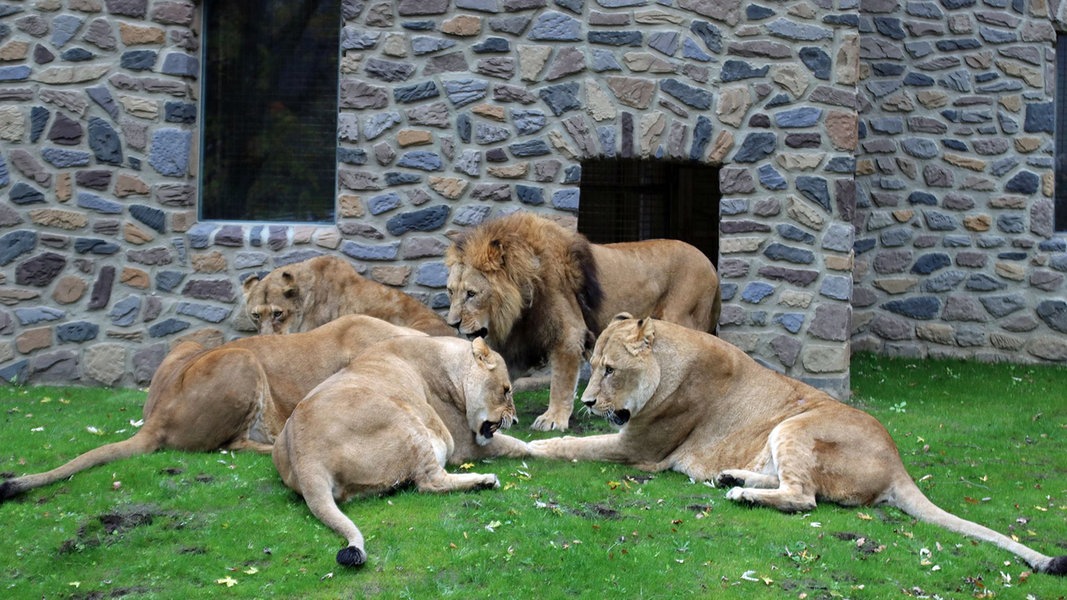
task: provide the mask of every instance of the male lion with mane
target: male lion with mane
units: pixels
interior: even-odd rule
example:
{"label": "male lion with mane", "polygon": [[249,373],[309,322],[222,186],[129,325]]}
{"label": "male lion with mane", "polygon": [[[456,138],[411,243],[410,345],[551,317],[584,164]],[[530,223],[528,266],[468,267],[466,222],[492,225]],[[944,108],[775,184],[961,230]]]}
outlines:
{"label": "male lion with mane", "polygon": [[420,330],[430,335],[455,336],[455,330],[446,323],[443,318],[423,303],[401,291],[361,276],[347,260],[336,256],[324,255],[277,268],[263,277],[250,276],[243,283],[246,311],[260,334],[279,334],[308,331],[346,314],[365,314],[398,325]]}
{"label": "male lion with mane", "polygon": [[526,442],[496,432],[509,427],[516,417],[511,386],[503,359],[478,337],[472,343],[458,338],[426,337],[388,339],[371,347],[353,363],[318,386],[297,406],[274,446],[273,461],[285,484],[302,495],[313,514],[348,542],[335,559],[344,566],[360,566],[366,561],[364,538],[358,527],[336,505],[354,496],[380,495],[412,483],[423,493],[500,487],[496,474],[448,473],[443,466],[491,456],[527,456]]}
{"label": "male lion with mane", "polygon": [[889,505],[919,519],[998,546],[1019,556],[1038,572],[1067,575],[1067,556],[1048,557],[998,532],[948,513],[931,502],[911,479],[887,430],[873,416],[840,402],[813,387],[765,368],[739,349],[715,337],[669,323],[622,314],[599,336],[591,359],[592,375],[581,400],[593,413],[604,416],[622,429],[619,433],[538,440],[527,444],[533,456],[573,460],[599,460],[627,463],[648,471],[676,470],[698,480],[713,480],[717,487],[730,486],[726,498],[790,512],[814,510],[818,499],[845,505]]}
{"label": "male lion with mane", "polygon": [[309,332],[284,336],[256,336],[237,339],[212,349],[190,341],[179,343],[164,359],[153,375],[143,411],[143,424],[133,436],[125,440],[97,447],[50,471],[13,478],[0,484],[0,502],[35,488],[64,479],[88,468],[166,448],[189,451],[209,451],[222,448],[236,450],[248,449],[264,453],[271,452],[275,438],[299,401],[318,384],[347,365],[355,357],[374,342],[397,336],[427,337],[421,332],[362,315],[349,315]]}
{"label": "male lion with mane", "polygon": [[451,303],[446,321],[467,336],[482,336],[504,357],[514,378],[547,362],[551,368],[550,399],[547,411],[536,419],[531,427],[537,430],[566,430],[570,421],[581,363],[601,330],[609,323],[613,315],[625,311],[651,315],[704,332],[714,332],[722,306],[717,274],[710,260],[695,247],[677,240],[654,240],[609,244],[592,244],[583,236],[541,216],[520,212],[489,221],[457,238],[446,252],[445,262],[449,269],[447,287]]}

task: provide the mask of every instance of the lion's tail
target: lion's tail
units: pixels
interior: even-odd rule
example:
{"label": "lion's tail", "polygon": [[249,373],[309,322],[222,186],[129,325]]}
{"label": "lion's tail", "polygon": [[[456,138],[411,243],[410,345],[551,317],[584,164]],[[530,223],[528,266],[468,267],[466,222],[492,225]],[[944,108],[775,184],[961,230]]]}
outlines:
{"label": "lion's tail", "polygon": [[68,478],[85,469],[127,458],[152,452],[159,448],[161,444],[159,436],[152,432],[142,429],[128,439],[100,446],[84,453],[63,465],[49,471],[9,479],[0,484],[0,503],[29,490]]}
{"label": "lion's tail", "polygon": [[358,567],[365,563],[367,558],[364,538],[360,530],[350,518],[341,511],[328,486],[311,484],[303,490],[304,499],[312,513],[329,528],[345,538],[347,543],[346,547],[341,549],[336,556],[336,561],[343,566]]}
{"label": "lion's tail", "polygon": [[976,539],[992,543],[1007,551],[1019,556],[1037,572],[1058,575],[1067,575],[1067,556],[1051,557],[1040,553],[996,531],[954,515],[942,509],[929,500],[909,477],[905,476],[893,486],[891,496],[887,499],[887,503],[900,509],[906,513],[921,520]]}

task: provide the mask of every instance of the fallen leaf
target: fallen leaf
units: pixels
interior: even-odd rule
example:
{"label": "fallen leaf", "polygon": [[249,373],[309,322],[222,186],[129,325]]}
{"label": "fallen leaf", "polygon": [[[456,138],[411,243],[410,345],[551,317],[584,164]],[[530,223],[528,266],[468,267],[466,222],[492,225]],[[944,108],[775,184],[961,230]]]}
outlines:
{"label": "fallen leaf", "polygon": [[873,519],[874,518],[870,515],[866,513],[861,512],[856,515],[859,519],[868,521]]}
{"label": "fallen leaf", "polygon": [[232,587],[238,583],[238,581],[229,576],[216,580],[217,585],[218,584],[226,585],[226,587]]}
{"label": "fallen leaf", "polygon": [[258,573],[258,569],[254,566],[250,566],[249,568],[243,571],[245,574],[252,575]]}

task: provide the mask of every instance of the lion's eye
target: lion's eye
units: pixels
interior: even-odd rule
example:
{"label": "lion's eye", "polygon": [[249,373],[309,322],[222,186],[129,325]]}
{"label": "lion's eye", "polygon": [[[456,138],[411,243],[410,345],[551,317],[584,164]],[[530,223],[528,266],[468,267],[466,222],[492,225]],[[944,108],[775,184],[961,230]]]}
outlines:
{"label": "lion's eye", "polygon": [[615,370],[612,366],[607,366],[607,364],[604,368],[604,372],[605,376],[608,376],[613,374]]}
{"label": "lion's eye", "polygon": [[466,296],[468,299],[472,298],[476,296],[476,292],[473,290],[469,290],[466,292]]}
{"label": "lion's eye", "polygon": [[283,312],[279,310],[275,310],[272,314],[274,320],[280,320],[283,316]]}
{"label": "lion's eye", "polygon": [[257,323],[259,322],[261,318],[259,314],[257,313],[252,313],[251,312],[250,317],[252,321]]}

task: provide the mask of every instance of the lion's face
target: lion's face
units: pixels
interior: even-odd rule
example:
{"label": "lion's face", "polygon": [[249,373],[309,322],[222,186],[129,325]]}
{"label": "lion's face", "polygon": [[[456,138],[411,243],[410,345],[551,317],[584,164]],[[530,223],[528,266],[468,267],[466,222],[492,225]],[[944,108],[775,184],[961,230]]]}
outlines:
{"label": "lion's face", "polygon": [[262,279],[251,277],[244,282],[245,304],[247,313],[261,335],[272,334],[285,334],[298,331],[303,320],[299,301],[299,291],[295,281],[290,273],[270,273]]}
{"label": "lion's face", "polygon": [[475,338],[471,344],[474,360],[464,381],[467,420],[478,445],[484,446],[490,443],[494,434],[501,429],[508,429],[516,420],[516,411],[512,396],[512,388],[505,362],[499,354],[489,348],[481,338]]}
{"label": "lion's face", "polygon": [[641,410],[654,393],[660,381],[660,366],[653,355],[654,333],[652,322],[648,319],[637,320],[624,313],[608,326],[598,338],[590,362],[592,370],[590,379],[581,400],[594,414],[607,417],[615,426],[623,426]]}
{"label": "lion's face", "polygon": [[462,263],[450,265],[447,288],[450,299],[450,308],[446,319],[449,325],[457,327],[460,333],[471,338],[489,336],[492,309],[496,302],[494,289],[489,280],[481,271]]}

